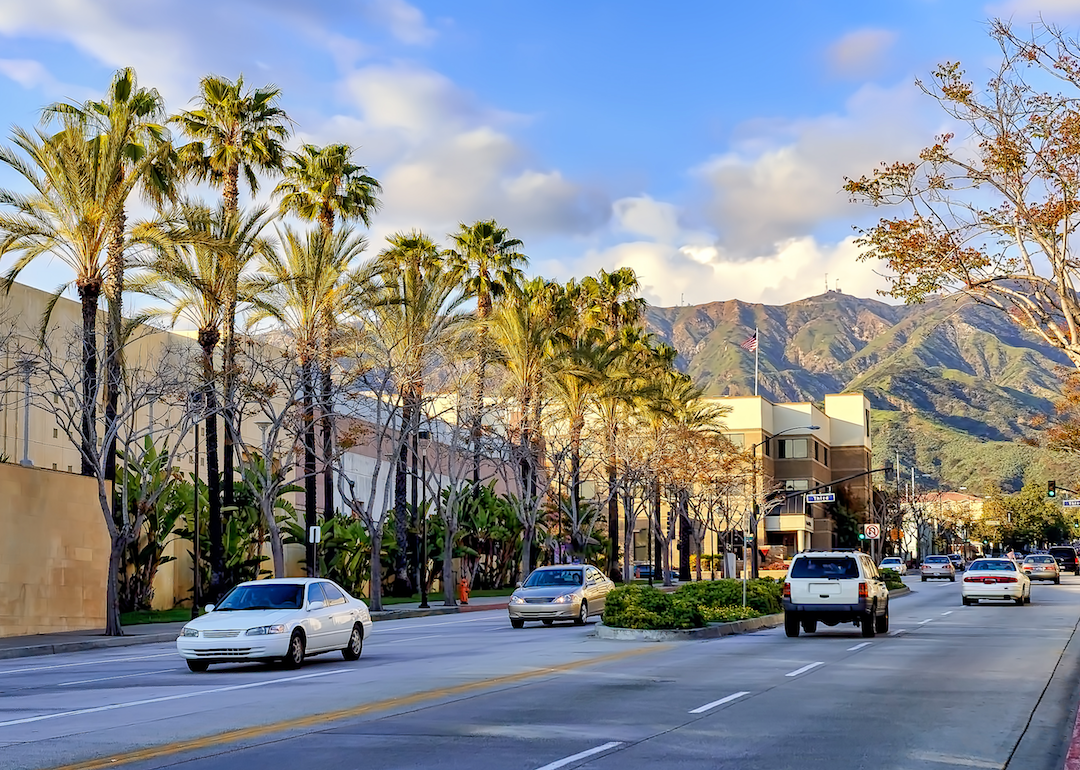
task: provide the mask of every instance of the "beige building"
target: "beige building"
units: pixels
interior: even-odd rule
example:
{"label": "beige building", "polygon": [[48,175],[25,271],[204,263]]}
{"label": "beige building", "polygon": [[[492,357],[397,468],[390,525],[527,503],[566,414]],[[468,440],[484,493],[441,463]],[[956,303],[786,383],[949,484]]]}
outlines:
{"label": "beige building", "polygon": [[[756,472],[748,481],[745,507],[750,508],[750,489],[761,504],[766,492],[780,488],[793,492],[835,493],[838,502],[845,502],[859,517],[865,517],[871,494],[871,446],[869,401],[860,393],[825,395],[823,411],[811,403],[773,403],[759,396],[715,398],[714,402],[728,408],[725,433],[734,444],[752,451],[757,463]],[[807,503],[804,495],[789,495],[776,514],[760,517],[756,542],[769,546],[782,546],[789,555],[810,548],[828,548],[836,545],[832,519],[827,517],[824,503]]]}

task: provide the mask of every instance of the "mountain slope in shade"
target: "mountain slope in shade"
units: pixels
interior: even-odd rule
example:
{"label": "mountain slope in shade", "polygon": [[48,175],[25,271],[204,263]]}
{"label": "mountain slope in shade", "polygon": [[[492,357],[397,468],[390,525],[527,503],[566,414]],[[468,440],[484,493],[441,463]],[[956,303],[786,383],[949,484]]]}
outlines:
{"label": "mountain slope in shade", "polygon": [[[1061,385],[1056,372],[1071,365],[1064,355],[1016,327],[1003,313],[961,297],[935,298],[921,305],[897,306],[832,291],[778,307],[733,300],[696,306],[647,309],[648,329],[680,351],[677,364],[711,395],[749,395],[754,393],[754,354],[739,346],[757,328],[759,332],[759,394],[773,402],[822,402],[825,393],[864,391],[884,426],[907,414],[913,431],[941,430],[954,441],[1009,442],[1038,440],[1037,418],[1051,413]],[[903,465],[912,462],[940,469],[943,457],[935,450],[933,456],[901,458]],[[890,441],[875,447],[875,455],[888,456],[903,448]],[[1014,486],[1024,476],[1013,472],[1007,486]],[[940,448],[942,440],[922,443]]]}

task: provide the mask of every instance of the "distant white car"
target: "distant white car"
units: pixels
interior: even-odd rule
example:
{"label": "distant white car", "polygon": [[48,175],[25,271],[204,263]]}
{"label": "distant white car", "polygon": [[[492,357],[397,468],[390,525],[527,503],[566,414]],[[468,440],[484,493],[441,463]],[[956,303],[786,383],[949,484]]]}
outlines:
{"label": "distant white car", "polygon": [[213,663],[280,660],[289,668],[299,667],[306,656],[339,650],[347,661],[360,658],[364,639],[370,634],[372,623],[367,605],[362,601],[352,597],[334,582],[326,579],[298,578],[260,580],[241,583],[228,592],[218,605],[208,605],[206,613],[184,626],[176,643],[178,651],[193,672],[203,672]]}
{"label": "distant white car", "polygon": [[879,563],[879,569],[889,569],[894,571],[903,576],[907,574],[907,567],[905,562],[898,557],[886,557]]}
{"label": "distant white car", "polygon": [[975,560],[969,567],[963,579],[962,590],[962,601],[963,605],[976,604],[982,599],[1012,600],[1018,605],[1030,603],[1031,589],[1031,581],[1016,561],[1006,558],[984,558]]}

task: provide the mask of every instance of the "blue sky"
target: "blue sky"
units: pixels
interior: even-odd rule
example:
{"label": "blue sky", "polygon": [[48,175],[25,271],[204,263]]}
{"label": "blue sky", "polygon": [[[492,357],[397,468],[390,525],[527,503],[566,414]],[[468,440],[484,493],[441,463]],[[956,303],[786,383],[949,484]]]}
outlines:
{"label": "blue sky", "polygon": [[[370,231],[373,252],[390,232],[419,228],[440,240],[460,223],[493,217],[524,241],[531,273],[561,280],[627,265],[637,269],[647,299],[658,306],[732,299],[782,304],[833,288],[868,297],[885,284],[870,265],[856,261],[851,225],[872,222],[877,213],[849,203],[841,190],[844,175],[859,175],[883,160],[908,159],[947,126],[939,109],[913,85],[942,60],[960,60],[980,83],[999,59],[987,33],[987,19],[1003,16],[1022,26],[1042,17],[1077,32],[1080,0],[893,0],[889,2],[640,2],[634,0],[549,3],[374,0],[299,3],[294,0],[102,0],[0,1],[0,102],[5,125],[31,126],[43,105],[58,99],[98,98],[116,67],[135,66],[142,85],[159,88],[172,111],[185,108],[205,73],[280,85],[299,140],[357,146],[356,159],[384,184],[383,203]],[[58,280],[44,264],[24,274],[27,283],[51,290]],[[17,186],[17,179],[0,171],[0,184]]]}

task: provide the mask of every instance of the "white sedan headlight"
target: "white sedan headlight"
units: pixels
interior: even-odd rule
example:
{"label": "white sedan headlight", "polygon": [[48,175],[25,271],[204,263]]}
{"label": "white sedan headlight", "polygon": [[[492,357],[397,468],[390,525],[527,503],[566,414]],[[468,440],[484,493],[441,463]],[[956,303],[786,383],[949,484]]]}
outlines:
{"label": "white sedan headlight", "polygon": [[561,603],[559,604],[567,603],[571,603],[574,599],[574,594],[565,594],[554,599],[552,603]]}
{"label": "white sedan headlight", "polygon": [[510,604],[524,604],[525,600],[520,596],[516,595],[512,595],[509,601]]}
{"label": "white sedan headlight", "polygon": [[264,635],[285,633],[287,627],[283,624],[276,624],[274,625],[262,626],[249,629],[245,632],[245,635]]}
{"label": "white sedan headlight", "polygon": [[187,627],[183,627],[180,633],[180,637],[199,637],[199,631],[195,629]]}

